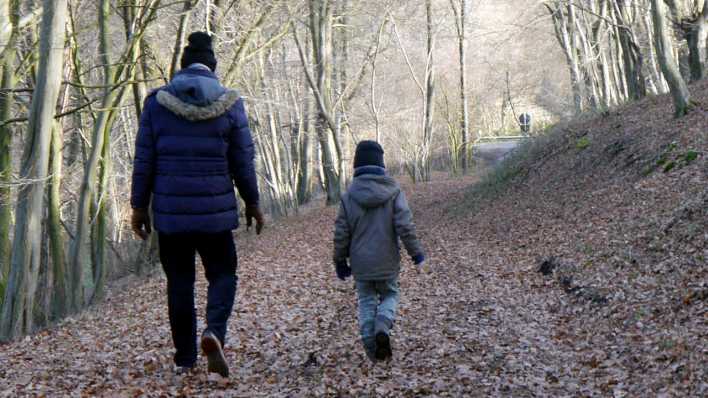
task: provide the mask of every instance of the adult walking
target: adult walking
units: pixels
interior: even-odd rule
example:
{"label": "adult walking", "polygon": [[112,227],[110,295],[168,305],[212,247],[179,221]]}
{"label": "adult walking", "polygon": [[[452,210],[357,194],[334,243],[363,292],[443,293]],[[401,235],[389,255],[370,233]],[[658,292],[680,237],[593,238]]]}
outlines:
{"label": "adult walking", "polygon": [[228,320],[235,300],[237,257],[232,231],[238,227],[238,208],[234,185],[247,205],[245,211],[248,227],[256,219],[256,232],[260,233],[265,221],[259,209],[259,197],[254,162],[254,147],[243,102],[238,92],[223,87],[214,73],[217,64],[210,34],[196,31],[190,35],[181,60],[181,69],[169,84],[154,91],[146,98],[136,141],[131,201],[133,210],[131,223],[134,232],[144,240],[152,232],[148,208],[151,200],[155,228],[158,233],[161,263],[167,278],[168,308],[173,340],[176,350],[174,360],[179,373],[189,372],[197,362],[197,322],[194,304],[195,254],[199,252],[208,282],[206,327],[201,336],[201,349],[207,358],[209,371],[228,377],[228,366],[223,352]]}

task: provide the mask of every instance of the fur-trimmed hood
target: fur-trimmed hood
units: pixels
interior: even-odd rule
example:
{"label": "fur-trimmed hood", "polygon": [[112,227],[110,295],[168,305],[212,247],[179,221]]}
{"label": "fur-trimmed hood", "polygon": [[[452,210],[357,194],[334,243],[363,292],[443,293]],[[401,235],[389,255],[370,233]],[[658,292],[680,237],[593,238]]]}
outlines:
{"label": "fur-trimmed hood", "polygon": [[224,88],[212,72],[198,67],[189,67],[179,72],[168,85],[159,90],[156,95],[157,102],[171,112],[190,121],[200,121],[218,118],[227,112],[240,98],[240,94],[236,91]]}
{"label": "fur-trimmed hood", "polygon": [[214,119],[219,117],[226,113],[240,98],[239,92],[234,90],[228,90],[213,102],[205,106],[198,106],[183,101],[165,90],[160,90],[156,96],[157,102],[166,108],[171,112],[181,117],[190,121],[200,121]]}

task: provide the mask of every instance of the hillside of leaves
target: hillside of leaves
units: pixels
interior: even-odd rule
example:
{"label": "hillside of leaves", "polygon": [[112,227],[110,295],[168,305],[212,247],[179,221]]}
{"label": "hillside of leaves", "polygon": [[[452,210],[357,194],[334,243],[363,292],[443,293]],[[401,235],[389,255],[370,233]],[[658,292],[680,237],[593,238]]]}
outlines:
{"label": "hillside of leaves", "polygon": [[[708,83],[692,87],[698,104],[689,116],[674,121],[669,98],[649,98],[631,106],[557,128],[548,135],[520,148],[495,171],[483,178],[450,179],[439,174],[433,183],[405,185],[433,273],[417,275],[406,260],[401,278],[402,300],[394,334],[394,361],[373,366],[365,357],[358,341],[355,294],[351,281],[337,281],[331,263],[331,233],[335,209],[321,207],[272,225],[259,238],[241,229],[237,234],[240,260],[238,296],[225,353],[233,368],[230,380],[211,379],[204,371],[205,361],[200,359],[200,371],[186,377],[173,374],[164,278],[159,273],[148,281],[126,280],[113,286],[104,302],[58,326],[0,348],[0,396],[227,396],[231,397],[300,396],[705,396],[708,392],[708,269],[707,265],[708,153]],[[205,280],[200,275],[198,311],[204,313]]]}
{"label": "hillside of leaves", "polygon": [[547,305],[561,325],[554,325],[554,341],[575,359],[567,366],[575,374],[588,378],[581,383],[604,395],[628,390],[631,397],[665,393],[684,396],[705,396],[708,389],[708,129],[708,82],[704,81],[690,87],[696,104],[688,117],[673,119],[668,96],[655,97],[585,120],[555,127],[549,135],[521,148],[479,184],[471,188],[455,212],[469,215],[468,234],[478,232],[478,246],[498,247],[528,275],[527,283],[537,283],[530,275],[535,270],[548,274],[542,280],[545,287],[566,292],[564,301]]}

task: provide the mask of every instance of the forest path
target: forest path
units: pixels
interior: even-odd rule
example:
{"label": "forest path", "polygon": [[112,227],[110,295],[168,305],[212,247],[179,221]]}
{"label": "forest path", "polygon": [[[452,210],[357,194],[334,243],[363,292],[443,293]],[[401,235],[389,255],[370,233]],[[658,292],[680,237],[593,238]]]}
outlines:
{"label": "forest path", "polygon": [[[499,243],[486,248],[477,244],[483,231],[465,229],[466,222],[445,212],[448,206],[459,201],[470,179],[441,179],[436,182],[406,187],[423,244],[428,252],[433,273],[418,275],[406,259],[400,281],[402,296],[398,320],[394,328],[394,361],[374,366],[367,361],[358,340],[355,293],[350,280],[341,283],[336,277],[331,262],[331,235],[335,208],[317,210],[271,225],[258,237],[241,229],[237,234],[240,262],[237,302],[230,323],[226,354],[233,371],[229,382],[206,377],[204,359],[200,358],[198,373],[183,378],[172,373],[172,347],[167,316],[164,278],[160,276],[124,289],[112,288],[105,302],[53,329],[0,348],[0,395],[155,396],[159,395],[290,396],[342,395],[346,396],[497,395],[530,396],[535,394],[556,395],[578,390],[572,381],[564,380],[560,370],[569,366],[560,346],[550,343],[558,320],[547,311],[549,299],[561,294],[544,288],[542,278],[515,263]],[[205,282],[200,272],[198,287],[198,314],[204,314]]]}

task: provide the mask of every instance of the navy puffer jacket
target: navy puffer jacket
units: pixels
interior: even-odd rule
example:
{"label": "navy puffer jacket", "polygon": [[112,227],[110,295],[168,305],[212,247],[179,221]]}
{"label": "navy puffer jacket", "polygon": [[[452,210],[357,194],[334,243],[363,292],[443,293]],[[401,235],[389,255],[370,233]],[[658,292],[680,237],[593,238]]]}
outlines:
{"label": "navy puffer jacket", "polygon": [[258,205],[259,197],[254,162],[254,147],[243,102],[238,92],[225,89],[211,71],[196,65],[180,71],[169,84],[153,92],[146,99],[137,136],[132,185],[131,204],[133,208],[147,209],[153,197],[154,228],[163,233],[203,232],[212,233],[236,229],[238,225],[238,208],[234,188],[234,183],[247,205]]}

